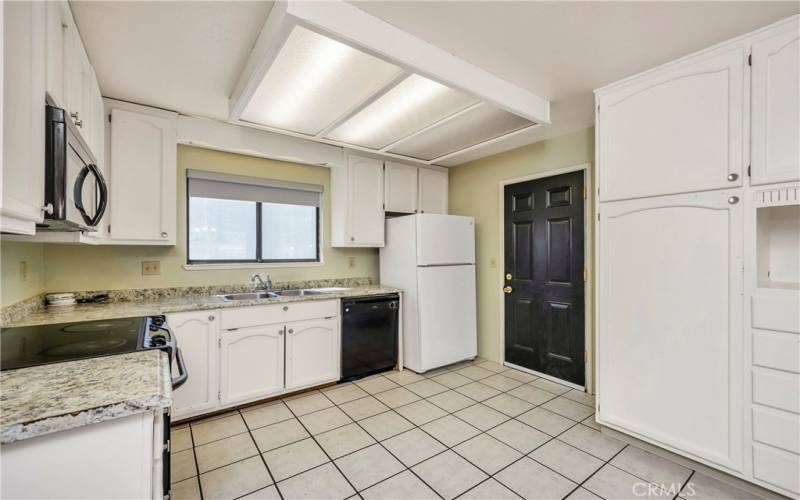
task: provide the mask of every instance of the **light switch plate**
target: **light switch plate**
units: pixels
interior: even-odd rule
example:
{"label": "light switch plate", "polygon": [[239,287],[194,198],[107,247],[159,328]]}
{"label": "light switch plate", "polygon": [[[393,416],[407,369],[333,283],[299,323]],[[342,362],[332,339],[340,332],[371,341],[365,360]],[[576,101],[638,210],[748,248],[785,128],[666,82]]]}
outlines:
{"label": "light switch plate", "polygon": [[160,275],[160,261],[142,261],[142,275]]}

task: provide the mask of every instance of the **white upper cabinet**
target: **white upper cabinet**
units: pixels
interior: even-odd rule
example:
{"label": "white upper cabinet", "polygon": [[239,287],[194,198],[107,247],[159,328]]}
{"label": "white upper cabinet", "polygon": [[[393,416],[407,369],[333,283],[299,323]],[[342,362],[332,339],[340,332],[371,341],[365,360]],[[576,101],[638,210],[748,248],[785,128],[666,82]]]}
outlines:
{"label": "white upper cabinet", "polygon": [[384,243],[384,173],[382,160],[371,158],[349,155],[345,166],[332,166],[332,246],[382,247]]}
{"label": "white upper cabinet", "polygon": [[32,235],[35,231],[35,223],[43,221],[44,189],[44,175],[45,111],[43,98],[45,90],[45,27],[46,21],[45,2],[2,2],[3,65],[2,132],[2,195],[0,199],[0,230],[11,233]]}
{"label": "white upper cabinet", "polygon": [[110,135],[109,156],[106,160],[110,179],[109,197],[110,201],[109,233],[108,244],[174,245],[176,236],[177,171],[176,160],[176,113],[107,100],[107,110],[110,115]]}
{"label": "white upper cabinet", "polygon": [[67,109],[65,86],[66,57],[72,52],[72,42],[76,29],[67,3],[60,1],[47,1],[46,6],[46,59],[47,63],[46,76],[46,91],[54,105]]}
{"label": "white upper cabinet", "polygon": [[598,162],[602,167],[599,172],[599,200],[605,201],[734,187],[741,185],[743,170],[743,114],[746,104],[743,88],[747,55],[744,45],[720,49],[640,75],[631,80],[597,92],[597,148]]}
{"label": "white upper cabinet", "polygon": [[[735,199],[741,192],[721,190],[601,204],[599,228],[598,305],[599,421],[718,465],[741,471],[743,466],[742,445],[743,434],[742,305],[742,204]],[[636,398],[631,398],[631,383],[636,380]]]}
{"label": "white upper cabinet", "polygon": [[225,405],[261,398],[284,391],[284,324],[245,328],[235,330],[223,331],[221,335],[220,388],[220,404]]}
{"label": "white upper cabinet", "polygon": [[418,209],[418,167],[386,161],[385,166],[385,172],[384,176],[385,186],[385,210],[388,212],[405,213],[415,213]]}
{"label": "white upper cabinet", "polygon": [[328,318],[289,323],[286,326],[286,390],[291,389],[305,387],[339,378],[339,360],[340,356],[339,341],[339,317]]}
{"label": "white upper cabinet", "polygon": [[419,168],[418,184],[419,182],[418,206],[420,213],[448,214],[448,172],[424,168]]}
{"label": "white upper cabinet", "polygon": [[[189,377],[183,385],[173,391],[173,418],[177,419],[197,414],[218,407],[218,386],[219,376],[217,364],[219,350],[217,346],[219,321],[217,311],[198,311],[169,314],[167,321],[174,333],[189,372]],[[177,368],[173,362],[173,374],[177,374]]]}
{"label": "white upper cabinet", "polygon": [[752,122],[751,126],[752,146],[751,152],[752,184],[765,184],[800,180],[800,35],[795,24],[790,24],[788,29],[769,38],[757,41],[752,47]]}

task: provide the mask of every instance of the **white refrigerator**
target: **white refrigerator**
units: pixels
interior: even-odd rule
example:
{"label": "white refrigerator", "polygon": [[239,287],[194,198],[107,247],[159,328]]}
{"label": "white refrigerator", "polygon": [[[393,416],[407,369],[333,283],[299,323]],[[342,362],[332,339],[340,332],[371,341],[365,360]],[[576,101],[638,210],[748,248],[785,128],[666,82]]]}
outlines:
{"label": "white refrigerator", "polygon": [[380,251],[380,280],[382,284],[403,289],[404,295],[402,307],[403,347],[403,365],[417,372],[423,372],[446,365],[473,358],[477,355],[475,244],[474,220],[470,217],[433,214],[417,214],[387,219],[386,224],[386,244]]}

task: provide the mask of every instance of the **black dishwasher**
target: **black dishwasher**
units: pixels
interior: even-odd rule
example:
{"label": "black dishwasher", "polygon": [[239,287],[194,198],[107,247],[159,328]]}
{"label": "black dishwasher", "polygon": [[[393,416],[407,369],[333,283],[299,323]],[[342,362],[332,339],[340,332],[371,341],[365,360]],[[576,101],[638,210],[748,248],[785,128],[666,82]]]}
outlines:
{"label": "black dishwasher", "polygon": [[343,299],[342,304],[342,373],[341,380],[345,381],[360,378],[375,373],[393,369],[397,362],[398,350],[399,298],[397,294]]}

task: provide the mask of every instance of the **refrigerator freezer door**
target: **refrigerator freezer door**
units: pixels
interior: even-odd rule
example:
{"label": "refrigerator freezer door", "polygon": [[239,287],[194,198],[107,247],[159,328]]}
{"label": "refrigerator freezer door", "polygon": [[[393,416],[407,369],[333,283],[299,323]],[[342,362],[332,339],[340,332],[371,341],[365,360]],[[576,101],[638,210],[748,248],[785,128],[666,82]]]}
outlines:
{"label": "refrigerator freezer door", "polygon": [[474,221],[471,217],[431,214],[416,215],[417,221],[417,265],[422,266],[457,264],[475,264],[475,242]]}
{"label": "refrigerator freezer door", "polygon": [[420,371],[425,371],[449,364],[475,357],[477,352],[475,265],[454,266],[418,267],[419,345]]}

